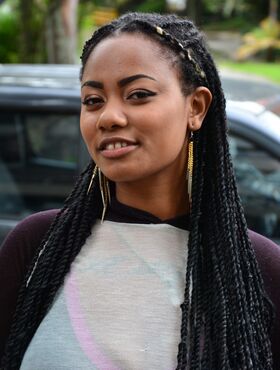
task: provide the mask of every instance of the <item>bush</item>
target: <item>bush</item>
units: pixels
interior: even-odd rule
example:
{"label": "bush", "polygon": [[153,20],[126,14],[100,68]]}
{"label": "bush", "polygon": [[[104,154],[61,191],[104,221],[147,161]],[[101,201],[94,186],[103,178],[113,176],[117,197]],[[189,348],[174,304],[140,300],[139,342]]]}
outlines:
{"label": "bush", "polygon": [[236,56],[237,60],[244,60],[261,53],[263,54],[265,51],[265,57],[266,61],[274,61],[276,58],[276,51],[280,49],[280,23],[273,19],[269,17],[262,21],[258,27],[254,29],[250,32],[244,35],[243,39],[244,43],[237,52]]}

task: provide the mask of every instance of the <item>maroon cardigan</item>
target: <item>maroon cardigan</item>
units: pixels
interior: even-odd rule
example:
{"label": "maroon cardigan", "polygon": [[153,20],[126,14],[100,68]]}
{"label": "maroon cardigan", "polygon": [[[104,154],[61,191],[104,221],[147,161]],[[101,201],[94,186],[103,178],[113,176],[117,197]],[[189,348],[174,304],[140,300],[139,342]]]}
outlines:
{"label": "maroon cardigan", "polygon": [[[4,242],[0,250],[0,353],[1,359],[10,328],[13,314],[15,309],[18,291],[26,273],[28,267],[32,260],[35,251],[51,224],[58,210],[51,210],[38,213],[30,216],[18,224],[16,228],[10,233]],[[249,235],[257,258],[264,282],[266,291],[274,305],[276,313],[273,330],[271,335],[274,363],[274,370],[280,370],[280,247],[268,239],[254,232],[249,231]],[[118,216],[121,220],[124,215],[118,212]]]}

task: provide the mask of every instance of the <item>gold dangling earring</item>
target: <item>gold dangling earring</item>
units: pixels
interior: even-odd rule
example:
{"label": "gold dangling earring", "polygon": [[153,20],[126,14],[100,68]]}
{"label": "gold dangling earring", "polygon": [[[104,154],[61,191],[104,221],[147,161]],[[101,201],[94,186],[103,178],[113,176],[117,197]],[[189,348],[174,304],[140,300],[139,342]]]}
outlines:
{"label": "gold dangling earring", "polygon": [[96,176],[98,168],[96,164],[93,170],[92,176],[88,187],[87,194],[88,195],[91,189],[93,181]]}
{"label": "gold dangling earring", "polygon": [[187,183],[188,189],[188,193],[190,206],[191,206],[192,198],[192,186],[193,168],[194,159],[193,156],[193,133],[191,130],[188,145],[188,151],[187,170],[187,175],[186,177],[188,184]]}
{"label": "gold dangling earring", "polygon": [[108,179],[105,176],[101,171],[99,167],[98,169],[99,181],[100,190],[102,199],[103,206],[103,210],[102,213],[101,222],[103,223],[105,215],[108,205],[111,201],[110,190]]}

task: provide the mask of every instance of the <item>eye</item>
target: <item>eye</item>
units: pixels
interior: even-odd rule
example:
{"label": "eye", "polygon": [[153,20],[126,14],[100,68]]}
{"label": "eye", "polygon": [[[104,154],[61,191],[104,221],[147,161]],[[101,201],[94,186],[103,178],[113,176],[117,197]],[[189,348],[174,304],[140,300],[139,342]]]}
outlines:
{"label": "eye", "polygon": [[149,97],[154,96],[157,94],[153,92],[148,90],[139,90],[131,92],[127,98],[129,100],[137,100],[144,99]]}
{"label": "eye", "polygon": [[104,102],[102,98],[97,96],[91,96],[89,97],[88,97],[83,100],[82,99],[82,104],[89,107],[96,108],[97,108]]}

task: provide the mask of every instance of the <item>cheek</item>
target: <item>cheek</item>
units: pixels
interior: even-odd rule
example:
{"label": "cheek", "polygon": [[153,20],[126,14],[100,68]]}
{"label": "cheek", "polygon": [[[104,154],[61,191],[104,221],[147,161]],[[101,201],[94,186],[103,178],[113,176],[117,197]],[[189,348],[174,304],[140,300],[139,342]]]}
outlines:
{"label": "cheek", "polygon": [[80,119],[80,128],[82,136],[85,142],[89,149],[92,145],[92,142],[95,136],[95,121],[93,117],[92,117],[87,113],[85,113],[81,112]]}
{"label": "cheek", "polygon": [[90,156],[93,160],[95,163],[97,159],[95,149],[96,145],[95,141],[96,135],[96,128],[95,119],[87,113],[83,114],[81,112],[80,123],[80,128],[81,134],[88,150]]}
{"label": "cheek", "polygon": [[174,149],[174,151],[180,149],[185,141],[187,134],[187,123],[186,117],[183,111],[181,112],[176,111],[176,109],[169,109],[167,110],[163,111],[150,112],[149,116],[149,120],[147,121],[147,125],[143,124],[143,133],[150,142],[156,142],[158,146],[162,146],[163,150],[170,149],[170,147]]}

